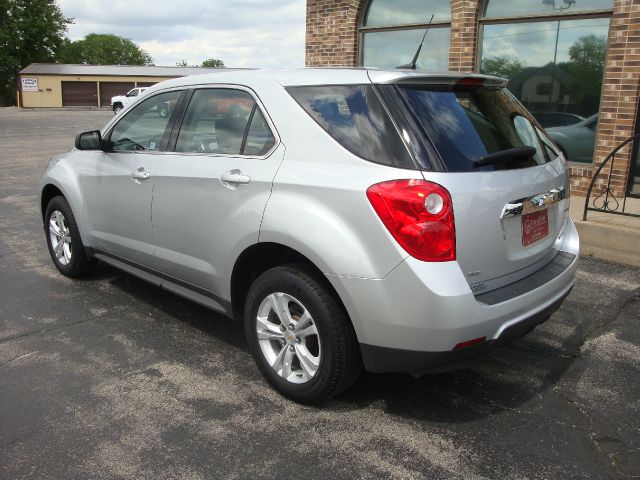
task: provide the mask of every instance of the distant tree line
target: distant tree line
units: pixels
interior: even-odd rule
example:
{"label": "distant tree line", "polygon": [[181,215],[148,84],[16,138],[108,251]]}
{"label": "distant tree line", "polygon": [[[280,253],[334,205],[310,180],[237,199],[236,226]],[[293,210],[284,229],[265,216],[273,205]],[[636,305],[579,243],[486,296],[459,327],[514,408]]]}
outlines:
{"label": "distant tree line", "polygon": [[[153,65],[153,60],[150,54],[129,39],[110,34],[88,34],[84,39],[72,41],[66,37],[68,26],[74,20],[63,15],[55,0],[0,0],[0,106],[12,105],[16,102],[17,79],[18,72],[31,63],[64,63],[110,65]],[[202,67],[224,67],[223,60],[208,59],[202,62]],[[186,61],[178,62],[178,66],[187,66]]]}

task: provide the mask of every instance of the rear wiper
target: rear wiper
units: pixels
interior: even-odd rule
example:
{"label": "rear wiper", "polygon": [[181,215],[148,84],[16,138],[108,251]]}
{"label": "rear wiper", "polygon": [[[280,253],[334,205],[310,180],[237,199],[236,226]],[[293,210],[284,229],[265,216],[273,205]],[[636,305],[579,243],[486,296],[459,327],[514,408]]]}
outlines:
{"label": "rear wiper", "polygon": [[500,163],[504,163],[533,157],[537,151],[534,147],[528,146],[522,146],[499,151],[484,156],[474,161],[474,166],[477,167]]}

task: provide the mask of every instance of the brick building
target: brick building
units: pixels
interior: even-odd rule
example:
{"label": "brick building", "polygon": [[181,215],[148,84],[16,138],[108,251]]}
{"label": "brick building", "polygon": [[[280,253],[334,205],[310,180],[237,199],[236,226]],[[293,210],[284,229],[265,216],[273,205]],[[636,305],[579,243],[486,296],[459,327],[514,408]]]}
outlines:
{"label": "brick building", "polygon": [[[546,128],[554,127],[569,135],[568,153],[573,193],[585,195],[594,170],[615,146],[638,132],[638,110],[640,87],[640,0],[307,0],[306,66],[367,66],[388,68],[407,63],[413,55],[430,17],[434,15],[426,41],[418,62],[418,68],[489,73],[508,78],[510,89],[536,116]],[[612,176],[612,187],[617,194],[640,196],[640,153],[637,145],[630,145],[619,152]],[[574,146],[588,145],[587,151],[573,152]],[[579,121],[583,118],[593,119],[591,123]]]}

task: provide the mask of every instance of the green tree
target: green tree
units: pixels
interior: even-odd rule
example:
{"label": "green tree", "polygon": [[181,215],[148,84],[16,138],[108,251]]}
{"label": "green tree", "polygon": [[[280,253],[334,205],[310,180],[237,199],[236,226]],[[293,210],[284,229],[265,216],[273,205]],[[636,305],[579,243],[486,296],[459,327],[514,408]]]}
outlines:
{"label": "green tree", "polygon": [[598,107],[602,83],[607,47],[607,39],[603,36],[589,35],[578,38],[569,49],[570,62],[568,62],[568,66],[573,78],[572,92],[575,96],[583,111],[588,112],[597,111]]}
{"label": "green tree", "polygon": [[524,69],[526,65],[523,61],[506,56],[499,56],[497,57],[487,58],[482,60],[481,67],[481,73],[510,79],[514,77]]}
{"label": "green tree", "polygon": [[176,66],[179,67],[189,67],[196,68],[199,66],[195,65],[189,65],[187,61],[183,59],[183,60],[176,62]]}
{"label": "green tree", "polygon": [[128,39],[111,34],[99,34],[93,33],[87,35],[84,39],[66,43],[59,55],[58,60],[63,63],[93,64],[96,65],[151,65],[153,61],[152,57],[135,43]]}
{"label": "green tree", "polygon": [[214,59],[213,58],[205,60],[202,63],[202,67],[209,68],[224,68],[225,66],[223,61],[218,59]]}
{"label": "green tree", "polygon": [[67,26],[74,21],[64,16],[54,0],[0,0],[0,105],[10,105],[15,104],[16,94],[16,82],[17,74],[21,69],[34,62],[49,62],[53,60],[63,45]]}

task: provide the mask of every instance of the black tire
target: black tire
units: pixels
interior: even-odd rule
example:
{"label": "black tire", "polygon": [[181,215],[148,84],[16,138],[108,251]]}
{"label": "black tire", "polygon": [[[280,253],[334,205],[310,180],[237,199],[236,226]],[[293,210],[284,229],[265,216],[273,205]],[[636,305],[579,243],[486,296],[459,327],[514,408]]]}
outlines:
{"label": "black tire", "polygon": [[[345,310],[322,280],[317,279],[312,273],[300,265],[275,267],[260,275],[251,286],[246,299],[244,320],[246,336],[250,349],[259,368],[270,384],[284,396],[301,403],[320,403],[340,393],[352,385],[362,370],[362,362],[355,333]],[[298,300],[309,313],[318,332],[320,359],[315,375],[305,383],[293,383],[280,376],[269,364],[260,346],[256,329],[258,310],[263,300],[274,292],[282,292]]]}
{"label": "black tire", "polygon": [[[56,196],[50,200],[45,211],[44,222],[45,234],[49,251],[54,264],[60,273],[68,277],[75,278],[86,274],[92,270],[96,264],[96,260],[87,256],[84,246],[82,243],[74,215],[66,199],[62,196]],[[52,241],[50,229],[50,223],[55,212],[60,212],[64,218],[64,223],[68,230],[68,237],[70,237],[70,245],[69,249],[71,254],[66,264],[60,259],[56,255]]]}
{"label": "black tire", "polygon": [[122,104],[118,103],[114,105],[113,108],[114,115],[117,115],[123,108]]}

